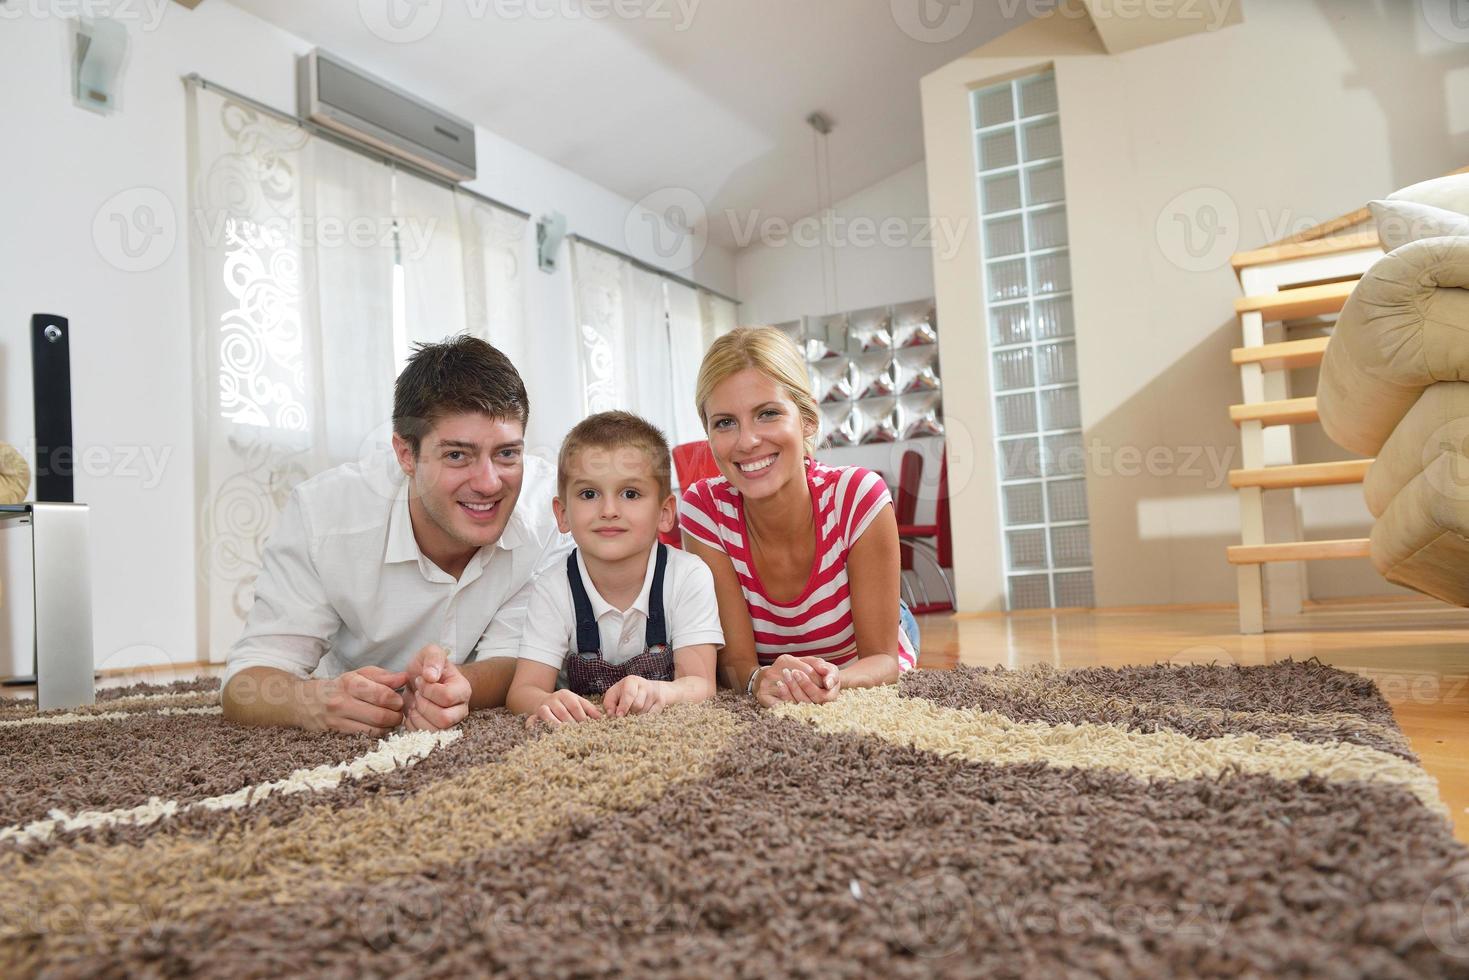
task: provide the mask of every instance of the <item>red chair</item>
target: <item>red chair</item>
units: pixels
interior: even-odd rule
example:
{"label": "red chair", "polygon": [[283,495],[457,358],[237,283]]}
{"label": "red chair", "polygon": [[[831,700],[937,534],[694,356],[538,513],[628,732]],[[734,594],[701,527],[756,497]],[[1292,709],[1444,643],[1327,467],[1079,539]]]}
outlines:
{"label": "red chair", "polygon": [[688,488],[701,479],[716,477],[720,474],[707,441],[700,440],[673,447],[672,454],[678,485],[682,488]]}
{"label": "red chair", "polygon": [[[935,509],[935,524],[915,524],[919,489],[922,483],[923,455],[915,450],[905,451],[901,464],[895,507],[900,539],[900,572],[914,572],[913,576],[901,576],[911,611],[918,615],[956,609],[956,597],[946,569],[952,569],[952,544],[949,517],[946,452],[942,457],[939,486]],[[916,572],[915,558],[920,555],[925,558],[943,583],[948,599],[947,603],[931,602],[922,576]]]}
{"label": "red chair", "polygon": [[[707,441],[701,440],[678,445],[672,449],[672,455],[677,487],[681,491],[699,480],[720,475]],[[660,535],[660,541],[674,547],[681,547],[681,535],[676,525],[673,531]]]}

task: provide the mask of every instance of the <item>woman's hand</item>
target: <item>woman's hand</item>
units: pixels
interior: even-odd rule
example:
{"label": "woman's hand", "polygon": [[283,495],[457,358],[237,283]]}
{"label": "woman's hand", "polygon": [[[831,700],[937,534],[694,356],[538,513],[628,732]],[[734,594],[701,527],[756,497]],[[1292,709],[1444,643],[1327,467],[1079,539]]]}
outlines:
{"label": "woman's hand", "polygon": [[772,665],[762,668],[755,686],[755,695],[758,702],[767,708],[783,702],[804,703],[828,703],[840,695],[841,681],[839,668],[829,662],[817,657],[798,658],[790,655],[781,655]]}

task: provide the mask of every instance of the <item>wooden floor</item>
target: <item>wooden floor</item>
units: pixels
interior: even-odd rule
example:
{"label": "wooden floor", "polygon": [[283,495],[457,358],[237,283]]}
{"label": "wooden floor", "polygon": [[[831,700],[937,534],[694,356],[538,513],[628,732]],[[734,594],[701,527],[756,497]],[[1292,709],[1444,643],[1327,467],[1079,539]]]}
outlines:
{"label": "wooden floor", "polygon": [[1235,607],[1166,607],[921,618],[921,667],[945,668],[957,664],[1016,667],[1044,663],[1059,667],[1116,666],[1170,662],[1180,664],[1217,662],[1253,665],[1314,657],[1325,663],[1373,678],[1390,702],[1399,723],[1426,769],[1438,780],[1441,796],[1453,815],[1457,839],[1469,844],[1469,611],[1426,600],[1313,604],[1300,618],[1261,635],[1240,635]]}
{"label": "wooden floor", "polygon": [[[1333,666],[1371,677],[1383,691],[1424,766],[1438,780],[1441,795],[1453,815],[1457,838],[1469,844],[1469,610],[1413,599],[1312,605],[1302,617],[1259,636],[1239,635],[1234,607],[1161,607],[966,616],[934,615],[919,617],[922,639],[921,666],[944,669],[959,664],[1014,667],[1044,663],[1059,667],[1114,666],[1168,662],[1179,664],[1219,662],[1252,665],[1314,657]],[[219,666],[192,665],[107,672],[100,687],[140,682],[164,683],[178,678],[219,673]],[[31,695],[27,689],[4,688],[0,695]]]}

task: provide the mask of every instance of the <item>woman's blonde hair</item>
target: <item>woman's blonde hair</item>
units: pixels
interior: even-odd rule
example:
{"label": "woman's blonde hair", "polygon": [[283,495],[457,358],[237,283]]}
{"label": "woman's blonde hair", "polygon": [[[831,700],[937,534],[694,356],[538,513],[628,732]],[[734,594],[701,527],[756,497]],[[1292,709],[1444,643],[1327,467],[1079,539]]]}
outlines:
{"label": "woman's blonde hair", "polygon": [[[780,386],[795,404],[804,428],[816,433],[820,426],[820,415],[803,356],[792,340],[783,332],[772,327],[739,327],[717,338],[704,355],[696,381],[696,408],[707,435],[709,428],[705,405],[714,388],[730,376],[752,367]],[[814,435],[807,435],[804,440],[805,455],[814,456]]]}

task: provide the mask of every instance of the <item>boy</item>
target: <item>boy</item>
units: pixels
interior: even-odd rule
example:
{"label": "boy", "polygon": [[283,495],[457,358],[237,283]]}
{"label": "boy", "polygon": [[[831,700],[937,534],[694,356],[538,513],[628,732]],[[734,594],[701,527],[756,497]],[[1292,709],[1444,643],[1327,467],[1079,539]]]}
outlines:
{"label": "boy", "polygon": [[[530,601],[516,669],[506,702],[511,711],[554,725],[658,711],[673,703],[703,701],[714,693],[716,652],[723,641],[712,575],[703,561],[660,543],[658,537],[676,525],[676,502],[671,490],[670,451],[660,430],[626,411],[593,414],[572,429],[560,450],[553,512],[561,532],[571,534],[577,546],[560,569],[550,569],[537,580]],[[602,696],[600,708],[589,699]]]}

